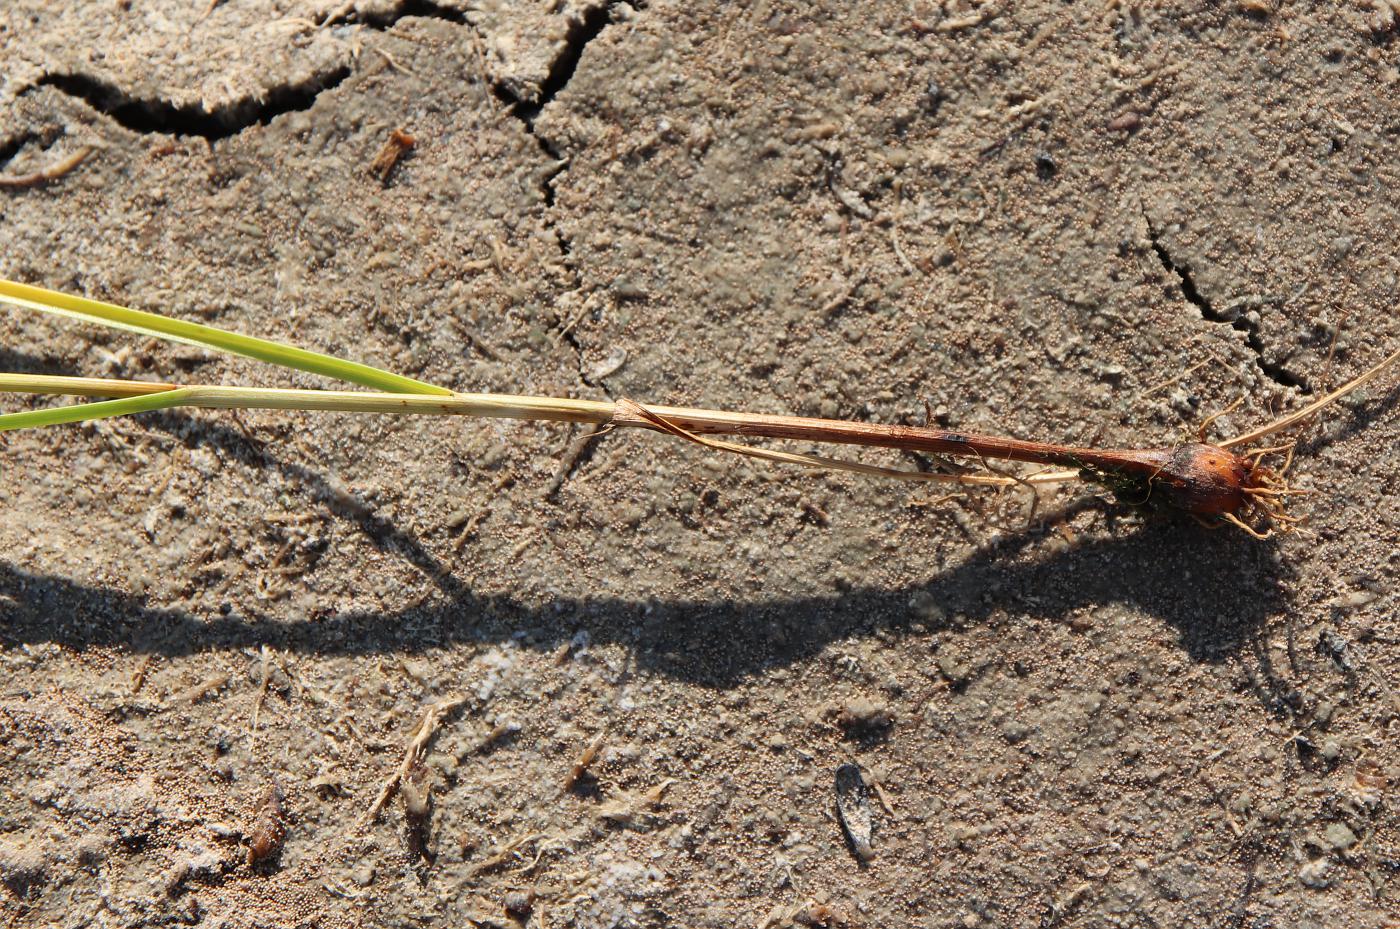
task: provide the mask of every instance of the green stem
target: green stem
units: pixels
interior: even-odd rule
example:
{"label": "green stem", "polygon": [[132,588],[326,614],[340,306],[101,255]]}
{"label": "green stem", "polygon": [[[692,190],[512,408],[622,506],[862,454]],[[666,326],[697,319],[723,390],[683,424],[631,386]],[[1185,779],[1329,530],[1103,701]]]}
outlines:
{"label": "green stem", "polygon": [[823,457],[764,449],[703,438],[697,432],[808,439],[814,441],[901,447],[918,442],[920,429],[671,407],[644,407],[626,400],[615,402],[516,395],[452,393],[448,396],[216,386],[178,386],[146,382],[0,373],[0,391],[121,397],[125,398],[0,416],[0,431],[65,423],[177,407],[220,409],[270,409],[402,414],[457,415],[553,421],[658,429],[719,450],[822,469],[963,485],[1002,486],[1075,480],[1077,472],[1051,472],[1024,478],[986,475],[909,472]]}
{"label": "green stem", "polygon": [[192,388],[182,388],[147,395],[89,403],[82,403],[44,409],[0,415],[0,432],[29,428],[73,423],[146,412],[186,405]]}
{"label": "green stem", "polygon": [[[267,409],[405,414],[460,415],[568,422],[608,423],[615,409],[611,402],[510,395],[449,393],[445,395],[428,395],[213,386],[178,387],[114,380],[106,393],[126,396],[116,399],[0,415],[0,431],[63,424],[177,407],[216,409]],[[61,394],[96,395],[102,390],[95,379],[31,375],[0,374],[0,390]]]}
{"label": "green stem", "polygon": [[189,322],[6,280],[0,278],[0,302],[210,349],[216,349],[270,363],[342,380],[387,392],[416,394],[449,395],[451,390],[363,364],[269,340],[244,335],[196,323]]}

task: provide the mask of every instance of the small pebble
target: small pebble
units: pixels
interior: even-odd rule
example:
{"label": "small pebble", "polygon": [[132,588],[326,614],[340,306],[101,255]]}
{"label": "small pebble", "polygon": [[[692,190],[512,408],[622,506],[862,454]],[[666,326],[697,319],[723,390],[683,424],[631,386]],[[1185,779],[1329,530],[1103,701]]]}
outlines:
{"label": "small pebble", "polygon": [[1354,247],[1355,241],[1354,237],[1345,235],[1334,238],[1329,245],[1327,251],[1329,260],[1335,263],[1342,261],[1349,255]]}
{"label": "small pebble", "polygon": [[940,673],[954,686],[963,686],[971,679],[972,673],[970,667],[960,662],[952,655],[945,652],[939,654],[936,660],[936,665]]}
{"label": "small pebble", "polygon": [[645,300],[648,295],[647,290],[641,285],[623,278],[615,281],[612,286],[612,291],[620,300]]}
{"label": "small pebble", "polygon": [[1340,595],[1333,600],[1333,605],[1342,609],[1353,609],[1368,605],[1378,599],[1378,595],[1374,591],[1362,590]]}
{"label": "small pebble", "polygon": [[108,856],[108,841],[103,837],[92,833],[79,838],[75,844],[74,851],[74,857],[78,864],[86,868],[96,868],[105,862]]}
{"label": "small pebble", "polygon": [[1137,112],[1128,111],[1117,116],[1110,120],[1106,127],[1111,131],[1120,132],[1131,132],[1137,129],[1141,124],[1141,117]]}
{"label": "small pebble", "polygon": [[1034,732],[1034,726],[1018,720],[1010,720],[1001,727],[1001,734],[1008,743],[1015,744],[1022,742]]}
{"label": "small pebble", "polygon": [[938,81],[931,80],[927,85],[924,97],[924,107],[930,116],[936,116],[946,97]]}
{"label": "small pebble", "polygon": [[503,907],[507,914],[514,918],[520,919],[528,916],[533,908],[536,896],[535,891],[531,889],[522,891],[520,890],[510,891],[505,894],[503,900]]}
{"label": "small pebble", "polygon": [[593,367],[589,373],[589,380],[596,381],[610,376],[618,371],[625,365],[627,358],[627,352],[620,347],[615,347],[604,359]]}
{"label": "small pebble", "polygon": [[876,735],[889,728],[893,723],[893,715],[887,707],[863,697],[857,697],[846,702],[838,714],[837,723],[850,737],[862,737]]}
{"label": "small pebble", "polygon": [[1313,889],[1323,889],[1330,886],[1332,882],[1328,876],[1331,866],[1331,862],[1324,857],[1304,864],[1297,872],[1298,880],[1306,886]]}
{"label": "small pebble", "polygon": [[1344,852],[1357,843],[1358,837],[1345,823],[1335,822],[1327,826],[1324,833],[1324,838],[1326,842],[1332,849]]}
{"label": "small pebble", "polygon": [[165,890],[168,895],[175,896],[184,891],[186,882],[193,881],[204,883],[211,883],[219,879],[224,869],[224,858],[216,851],[200,846],[194,846],[188,850],[188,855],[180,861],[168,872],[165,882]]}
{"label": "small pebble", "polygon": [[910,599],[909,604],[911,612],[923,620],[930,623],[940,623],[946,615],[943,609],[939,604],[936,597],[929,591],[924,590],[916,592]]}

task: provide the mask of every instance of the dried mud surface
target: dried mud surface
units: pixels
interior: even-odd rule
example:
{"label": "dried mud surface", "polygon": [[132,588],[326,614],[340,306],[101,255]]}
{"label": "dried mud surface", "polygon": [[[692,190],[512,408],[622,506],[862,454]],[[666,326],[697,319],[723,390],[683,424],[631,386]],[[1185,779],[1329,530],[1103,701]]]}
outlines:
{"label": "dried mud surface", "polygon": [[[180,411],[0,437],[0,913],[8,926],[465,926],[1393,927],[1400,924],[1398,560],[1400,433],[1395,378],[1341,404],[1298,448],[1309,534],[1262,542],[1114,508],[1081,489],[938,500],[928,489],[781,469],[653,436],[522,423]],[[1388,3],[1158,2],[562,3],[12,0],[0,12],[0,175],[24,175],[92,146],[89,160],[49,185],[0,191],[0,275],[338,352],[452,387],[917,422],[1084,443],[1167,444],[1239,397],[1217,429],[1231,435],[1300,405],[1397,346],[1397,29]],[[242,361],[4,310],[0,370],[310,387],[321,382]],[[858,862],[836,823],[835,769],[854,761],[872,787],[873,859]],[[372,823],[366,814],[429,710],[444,708],[421,765]],[[284,846],[250,867],[247,854],[273,786],[283,794]],[[366,169],[395,127],[418,140],[384,185]]]}

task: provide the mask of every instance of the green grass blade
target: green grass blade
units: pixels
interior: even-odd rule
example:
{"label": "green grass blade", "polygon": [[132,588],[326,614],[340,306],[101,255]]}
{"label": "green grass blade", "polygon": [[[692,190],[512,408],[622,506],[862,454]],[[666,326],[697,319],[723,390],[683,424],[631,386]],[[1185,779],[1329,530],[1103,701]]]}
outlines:
{"label": "green grass blade", "polygon": [[188,399],[191,389],[184,388],[175,390],[128,398],[88,403],[78,403],[37,410],[0,414],[0,432],[29,428],[73,423],[170,408],[182,405]]}
{"label": "green grass blade", "polygon": [[209,326],[176,319],[10,281],[0,278],[0,302],[210,349],[236,354],[277,365],[339,379],[387,392],[442,395],[449,395],[451,390],[367,365]]}

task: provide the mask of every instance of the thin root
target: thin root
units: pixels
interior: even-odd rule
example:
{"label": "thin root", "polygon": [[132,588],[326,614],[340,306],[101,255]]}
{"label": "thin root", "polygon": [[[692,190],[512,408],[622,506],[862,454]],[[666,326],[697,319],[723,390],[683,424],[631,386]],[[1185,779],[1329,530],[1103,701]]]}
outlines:
{"label": "thin root", "polygon": [[1245,398],[1242,396],[1225,408],[1207,417],[1199,426],[1197,432],[1198,441],[1206,444],[1208,428],[1218,419],[1231,413],[1240,407],[1243,403]]}
{"label": "thin root", "polygon": [[869,475],[928,482],[1005,487],[1029,482],[1023,478],[1016,478],[1000,475],[929,473],[882,467],[827,457],[767,449],[700,436],[659,415],[634,401],[619,399],[616,403],[616,411],[612,425],[648,425],[658,430],[703,446],[750,457],[826,470],[840,470]]}
{"label": "thin root", "polygon": [[[1305,518],[1290,516],[1286,510],[1285,503],[1288,497],[1307,495],[1313,491],[1293,487],[1286,479],[1284,472],[1291,463],[1293,450],[1292,444],[1272,449],[1264,449],[1249,456],[1251,462],[1250,485],[1243,488],[1248,507],[1262,516],[1266,536],[1276,532],[1284,533],[1293,531]],[[1259,462],[1264,455],[1285,451],[1289,454],[1282,471],[1261,466]],[[1259,532],[1232,514],[1226,514],[1227,520],[1250,529],[1251,534],[1258,536]]]}
{"label": "thin root", "polygon": [[1296,442],[1291,442],[1285,444],[1251,451],[1243,457],[1249,460],[1251,469],[1257,469],[1262,458],[1268,455],[1283,452],[1288,453],[1284,465],[1276,472],[1280,476],[1285,475],[1292,463]]}
{"label": "thin root", "polygon": [[1261,532],[1231,513],[1226,513],[1222,516],[1225,520],[1233,524],[1258,540],[1266,540],[1273,536],[1275,530],[1271,527]]}
{"label": "thin root", "polygon": [[991,466],[983,454],[974,447],[973,450],[976,454],[983,468],[992,474],[1007,478],[1022,486],[1030,493],[1031,505],[1025,521],[1028,526],[1032,525],[1040,503],[1039,495],[1034,485],[1024,478],[1013,473],[1000,470]]}

